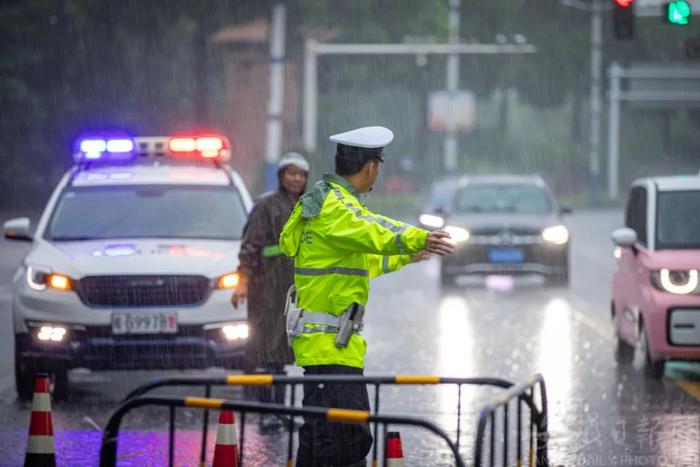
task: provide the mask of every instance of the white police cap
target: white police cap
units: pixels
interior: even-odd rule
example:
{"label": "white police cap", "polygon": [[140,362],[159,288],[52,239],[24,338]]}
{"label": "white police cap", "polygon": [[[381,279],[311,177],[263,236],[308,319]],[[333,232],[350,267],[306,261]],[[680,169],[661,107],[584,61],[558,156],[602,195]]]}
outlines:
{"label": "white police cap", "polygon": [[374,149],[375,148],[381,148],[391,143],[394,137],[393,132],[387,128],[379,126],[369,126],[333,135],[329,138],[332,142],[349,146]]}
{"label": "white police cap", "polygon": [[310,165],[308,161],[299,153],[295,152],[289,152],[280,158],[277,165],[278,170],[281,170],[290,165],[294,165],[306,172],[310,172]]}

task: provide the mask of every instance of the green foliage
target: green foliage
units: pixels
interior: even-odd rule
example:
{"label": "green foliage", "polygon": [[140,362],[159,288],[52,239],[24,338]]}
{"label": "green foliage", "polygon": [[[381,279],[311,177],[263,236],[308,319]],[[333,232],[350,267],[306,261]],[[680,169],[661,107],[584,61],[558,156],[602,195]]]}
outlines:
{"label": "green foliage", "polygon": [[[219,51],[207,46],[206,37],[222,26],[243,23],[268,14],[273,0],[131,0],[109,1],[79,0],[0,0],[0,108],[0,165],[0,210],[20,203],[40,205],[70,160],[69,148],[76,133],[89,126],[122,126],[142,133],[168,131],[199,126],[216,126],[222,95],[218,84],[224,80]],[[537,46],[538,54],[525,56],[466,56],[461,58],[460,87],[477,93],[479,127],[460,138],[463,170],[511,169],[541,171],[558,175],[567,187],[578,187],[587,167],[585,149],[575,135],[586,134],[578,119],[586,114],[589,57],[590,14],[563,6],[559,0],[461,0],[461,40],[491,44],[501,33],[511,42],[518,33]],[[415,57],[322,57],[319,63],[321,135],[363,124],[385,124],[395,130],[397,137],[386,164],[386,174],[399,172],[399,160],[409,156],[414,163],[413,181],[420,186],[440,175],[443,137],[426,129],[425,120],[427,93],[445,86],[445,57],[427,56],[427,63],[418,63]],[[334,31],[334,42],[401,42],[405,40],[447,40],[447,0],[288,0],[288,52],[292,60],[300,60],[305,36],[313,30]],[[647,114],[639,117],[639,124],[624,128],[623,160],[638,159],[654,163],[662,151],[667,164],[689,164],[700,122],[696,114],[669,117]],[[606,15],[605,60],[622,62],[651,60],[682,61],[682,43],[693,28],[672,27],[658,18],[637,18],[637,37],[628,44],[610,41],[610,18]],[[333,147],[324,141],[314,160],[319,172],[332,169]],[[506,89],[514,90],[519,98],[510,108],[499,110],[494,98]],[[507,128],[500,128],[499,118],[508,122]],[[497,116],[485,122],[489,112]]]}

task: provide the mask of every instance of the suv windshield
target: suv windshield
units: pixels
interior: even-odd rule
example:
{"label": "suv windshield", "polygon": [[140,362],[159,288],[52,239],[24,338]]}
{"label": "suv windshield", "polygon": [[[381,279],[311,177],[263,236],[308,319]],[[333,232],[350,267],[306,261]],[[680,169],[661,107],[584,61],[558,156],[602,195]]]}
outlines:
{"label": "suv windshield", "polygon": [[671,192],[658,192],[657,212],[656,244],[658,249],[669,249],[700,248],[700,217],[698,213],[700,209],[700,191],[675,191]]}
{"label": "suv windshield", "polygon": [[70,187],[63,192],[53,213],[44,237],[54,241],[126,238],[163,238],[240,239],[246,219],[246,212],[238,191],[233,186],[118,186],[104,187]]}
{"label": "suv windshield", "polygon": [[454,196],[458,186],[456,181],[442,181],[433,185],[431,189],[429,198],[430,200],[427,206],[428,210],[435,211],[433,210],[441,209],[445,210],[451,206]]}
{"label": "suv windshield", "polygon": [[465,187],[458,193],[456,201],[456,210],[462,212],[485,213],[497,213],[502,212],[526,214],[545,214],[552,211],[552,203],[547,192],[541,188],[531,185],[480,184]]}

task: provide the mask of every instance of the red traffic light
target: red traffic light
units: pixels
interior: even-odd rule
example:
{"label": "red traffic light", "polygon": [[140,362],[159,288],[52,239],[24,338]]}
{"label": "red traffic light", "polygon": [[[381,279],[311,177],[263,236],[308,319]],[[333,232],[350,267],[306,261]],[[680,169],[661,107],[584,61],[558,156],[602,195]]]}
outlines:
{"label": "red traffic light", "polygon": [[614,1],[618,6],[623,8],[627,8],[631,6],[634,0],[614,0]]}

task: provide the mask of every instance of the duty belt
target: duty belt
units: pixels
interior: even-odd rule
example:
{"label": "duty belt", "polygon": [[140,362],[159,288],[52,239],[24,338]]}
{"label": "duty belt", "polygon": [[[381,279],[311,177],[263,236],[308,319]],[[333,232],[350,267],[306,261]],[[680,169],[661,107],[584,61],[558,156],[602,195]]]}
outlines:
{"label": "duty belt", "polygon": [[336,333],[335,345],[339,347],[346,347],[353,333],[358,333],[362,328],[362,319],[364,315],[364,306],[355,302],[345,312],[338,316],[327,312],[312,312],[296,307],[296,288],[293,284],[288,291],[285,309],[288,342],[291,346],[292,339],[304,333]]}
{"label": "duty belt", "polygon": [[[339,316],[324,312],[314,312],[304,311],[303,316],[304,326],[301,332],[304,333],[316,333],[320,332],[327,333],[338,333],[345,315],[349,315],[352,311],[349,309]],[[363,323],[362,322],[356,332],[361,331],[363,327]],[[365,310],[363,306],[361,310]],[[306,325],[314,325],[311,327]]]}

